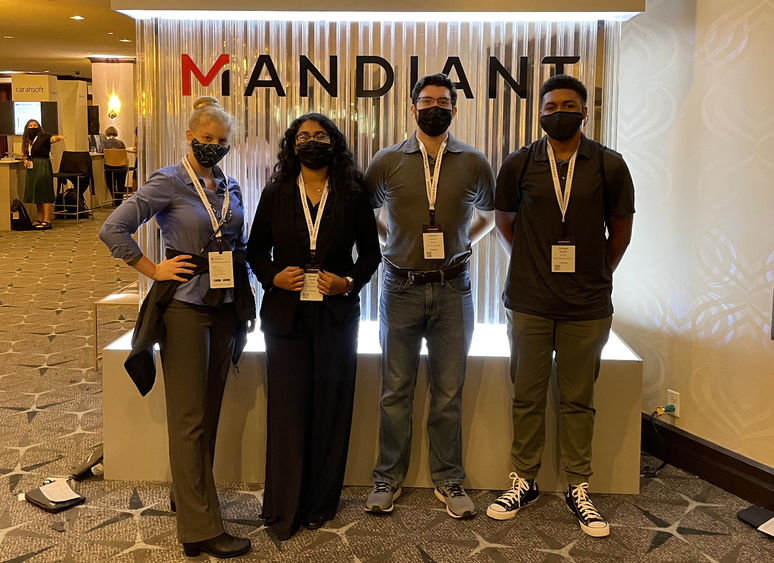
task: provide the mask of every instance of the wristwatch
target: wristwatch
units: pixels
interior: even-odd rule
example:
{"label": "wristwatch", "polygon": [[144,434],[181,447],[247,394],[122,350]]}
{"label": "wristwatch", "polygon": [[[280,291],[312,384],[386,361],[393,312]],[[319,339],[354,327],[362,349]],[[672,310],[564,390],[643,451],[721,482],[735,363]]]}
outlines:
{"label": "wristwatch", "polygon": [[348,296],[350,292],[354,289],[354,281],[352,277],[347,276],[344,279],[346,283],[345,291],[342,295]]}

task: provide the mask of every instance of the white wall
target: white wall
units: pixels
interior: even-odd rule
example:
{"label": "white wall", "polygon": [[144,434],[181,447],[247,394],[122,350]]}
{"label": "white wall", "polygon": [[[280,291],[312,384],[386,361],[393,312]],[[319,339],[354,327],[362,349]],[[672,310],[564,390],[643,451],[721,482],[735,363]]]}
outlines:
{"label": "white wall", "polygon": [[80,80],[58,80],[60,133],[65,136],[64,146],[66,150],[75,151],[88,151],[89,147],[88,142],[87,88],[87,83]]}
{"label": "white wall", "polygon": [[774,76],[771,70],[771,45],[774,38],[774,3],[755,0],[648,0],[646,12],[623,25],[620,89],[619,146],[633,172],[637,197],[633,242],[615,278],[616,329],[645,361],[643,409],[648,412],[666,401],[667,388],[681,392],[681,417],[674,423],[692,434],[774,467],[774,342],[770,341],[774,258],[774,113],[770,107]]}

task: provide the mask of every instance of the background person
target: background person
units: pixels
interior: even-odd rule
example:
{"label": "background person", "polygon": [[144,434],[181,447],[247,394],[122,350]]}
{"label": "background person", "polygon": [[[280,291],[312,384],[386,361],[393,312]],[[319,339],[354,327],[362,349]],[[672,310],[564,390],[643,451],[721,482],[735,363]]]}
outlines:
{"label": "background person", "polygon": [[382,388],[380,406],[379,455],[373,473],[374,487],[366,502],[366,511],[377,514],[391,512],[409,465],[413,400],[422,339],[427,343],[430,404],[427,425],[430,447],[429,465],[436,497],[446,505],[447,513],[454,518],[473,517],[477,508],[462,487],[466,475],[462,464],[461,412],[466,363],[474,326],[474,314],[469,267],[471,247],[494,226],[493,199],[494,176],[489,162],[480,151],[456,139],[447,131],[456,113],[456,89],[445,73],[422,77],[413,88],[411,111],[419,127],[407,140],[377,152],[365,174],[372,190],[371,198],[378,215],[383,206],[386,221],[379,220],[380,235],[385,236],[384,259],[384,281],[380,301],[380,339],[382,351]]}
{"label": "background person", "polygon": [[[128,169],[128,159],[124,159],[123,164],[117,163],[108,164],[106,155],[105,160],[104,168],[106,183],[116,205],[120,204],[126,191],[126,177]],[[124,142],[117,138],[118,133],[115,127],[111,126],[105,130],[105,138],[102,143],[102,150],[126,149]]]}
{"label": "background person", "polygon": [[25,124],[22,142],[23,165],[27,168],[25,182],[24,203],[35,203],[37,208],[37,219],[33,224],[34,228],[40,230],[51,229],[51,211],[55,198],[52,163],[50,159],[51,143],[63,141],[66,137],[46,133],[37,120],[31,119]]}
{"label": "background person", "polygon": [[[244,261],[243,207],[240,186],[216,165],[228,153],[232,120],[214,98],[204,96],[195,100],[186,135],[190,148],[181,163],[158,169],[140,189],[109,216],[99,234],[114,257],[123,259],[143,274],[155,280],[139,314],[126,367],[143,395],[152,388],[155,371],[151,346],[159,341],[164,376],[174,508],[177,513],[178,537],[187,556],[196,556],[202,551],[217,557],[233,557],[248,552],[251,541],[233,536],[224,531],[212,470],[221,401],[230,365],[237,360],[245,342],[246,323],[254,318],[255,306]],[[153,216],[159,224],[167,255],[158,265],[145,257],[131,235]],[[233,265],[232,283],[213,288],[208,268],[227,269]]]}
{"label": "background person", "polygon": [[[358,170],[344,138],[333,122],[323,115],[310,113],[293,120],[280,143],[280,150],[271,180],[262,193],[248,244],[248,262],[265,289],[260,316],[266,343],[268,398],[266,476],[262,516],[278,539],[289,539],[302,524],[314,530],[335,516],[342,488],[348,450],[355,385],[359,315],[359,291],[376,270],[381,259],[375,220],[364,189],[363,174]],[[353,245],[357,250],[357,261],[352,260]]]}
{"label": "background person", "polygon": [[559,390],[559,436],[560,458],[569,485],[565,498],[585,534],[597,537],[609,535],[609,525],[588,497],[588,481],[591,474],[591,446],[594,424],[593,391],[612,320],[612,274],[622,258],[631,236],[634,207],[633,182],[621,155],[585,137],[579,129],[587,116],[587,89],[578,79],[567,75],[557,75],[545,81],[540,90],[540,123],[547,135],[507,157],[499,173],[496,194],[496,220],[499,237],[510,259],[504,295],[511,345],[511,376],[514,382],[513,401],[512,487],[488,507],[487,515],[498,520],[512,519],[518,510],[538,498],[536,479],[544,448],[546,392],[554,368]]}

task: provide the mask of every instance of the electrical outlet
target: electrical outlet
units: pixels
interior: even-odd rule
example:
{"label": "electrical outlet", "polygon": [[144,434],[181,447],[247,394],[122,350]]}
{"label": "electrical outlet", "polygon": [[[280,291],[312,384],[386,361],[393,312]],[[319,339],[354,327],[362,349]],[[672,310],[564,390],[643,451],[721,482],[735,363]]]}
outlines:
{"label": "electrical outlet", "polygon": [[670,414],[676,418],[680,416],[680,392],[669,389],[667,391],[667,404],[672,404],[675,408],[674,412]]}

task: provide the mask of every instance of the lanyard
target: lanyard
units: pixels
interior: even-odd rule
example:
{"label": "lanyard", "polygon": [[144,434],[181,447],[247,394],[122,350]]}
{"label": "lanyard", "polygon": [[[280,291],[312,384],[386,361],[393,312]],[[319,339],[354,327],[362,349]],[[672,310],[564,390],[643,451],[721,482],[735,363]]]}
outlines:
{"label": "lanyard", "polygon": [[426,189],[429,206],[430,223],[434,226],[435,220],[435,205],[437,198],[437,190],[441,167],[442,157],[447,144],[448,136],[442,143],[439,149],[435,163],[433,175],[430,175],[428,154],[424,145],[421,140],[417,139],[423,159],[424,173],[425,177]]}
{"label": "lanyard", "polygon": [[570,159],[568,166],[568,171],[565,185],[564,194],[562,194],[561,185],[559,180],[554,152],[550,142],[546,142],[547,150],[552,176],[556,196],[562,216],[562,223],[565,223],[565,217],[569,202],[571,193],[571,189],[574,175],[574,171],[578,147]]}
{"label": "lanyard", "polygon": [[310,244],[310,251],[314,259],[316,251],[317,240],[323,214],[328,195],[328,179],[326,179],[319,204],[315,222],[312,222],[310,210],[307,201],[307,196],[302,173],[298,175],[297,183],[300,193],[302,205],[309,234]]}
{"label": "lanyard", "polygon": [[221,243],[220,229],[226,218],[229,207],[230,199],[228,186],[226,186],[223,205],[221,212],[221,220],[219,223],[217,220],[203,188],[186,157],[183,157],[182,162],[191,179],[196,190],[209,216],[213,230],[213,237],[215,237],[219,247]]}
{"label": "lanyard", "polygon": [[28,146],[28,158],[31,158],[31,154],[32,148],[34,144],[37,140],[38,136],[36,134],[36,137],[32,140]]}

